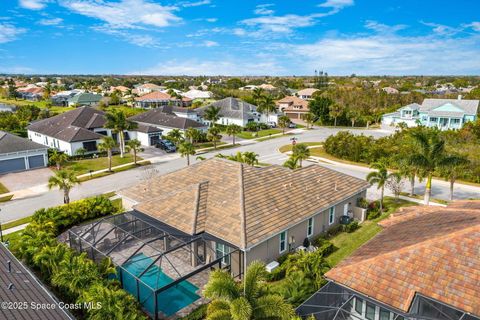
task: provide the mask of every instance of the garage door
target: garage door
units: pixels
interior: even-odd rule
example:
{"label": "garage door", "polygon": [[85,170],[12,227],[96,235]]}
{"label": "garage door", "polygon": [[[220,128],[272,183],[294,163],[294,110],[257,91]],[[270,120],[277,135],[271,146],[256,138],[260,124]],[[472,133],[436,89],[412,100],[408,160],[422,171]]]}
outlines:
{"label": "garage door", "polygon": [[3,173],[13,172],[17,171],[21,171],[26,169],[25,165],[25,161],[23,157],[21,158],[12,159],[4,160],[0,161],[0,174]]}
{"label": "garage door", "polygon": [[45,165],[44,160],[44,156],[42,155],[35,155],[37,156],[32,156],[28,157],[29,166],[31,169],[36,168],[44,167]]}
{"label": "garage door", "polygon": [[287,113],[286,115],[291,119],[299,119],[299,113]]}

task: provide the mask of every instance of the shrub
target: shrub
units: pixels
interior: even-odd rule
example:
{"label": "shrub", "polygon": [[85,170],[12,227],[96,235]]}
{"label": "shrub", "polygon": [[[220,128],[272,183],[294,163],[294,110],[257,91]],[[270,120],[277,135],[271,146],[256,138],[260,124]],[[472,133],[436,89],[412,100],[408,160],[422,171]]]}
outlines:
{"label": "shrub", "polygon": [[336,249],[336,247],[328,240],[323,237],[320,237],[316,239],[314,244],[317,248],[317,252],[318,251],[325,257],[329,255],[335,251]]}
{"label": "shrub", "polygon": [[358,221],[353,221],[347,225],[344,226],[344,231],[350,233],[354,232],[355,231],[360,227]]}
{"label": "shrub", "polygon": [[343,230],[343,226],[340,224],[338,224],[332,227],[327,230],[327,237],[332,237],[342,232]]}
{"label": "shrub", "polygon": [[208,305],[206,304],[202,304],[204,305],[201,305],[195,309],[188,315],[180,319],[185,320],[202,320],[206,318],[207,314],[207,309]]}
{"label": "shrub", "polygon": [[280,265],[280,266],[273,270],[272,272],[268,273],[267,272],[266,278],[269,282],[281,280],[281,279],[285,278],[286,274],[286,269],[284,265]]}

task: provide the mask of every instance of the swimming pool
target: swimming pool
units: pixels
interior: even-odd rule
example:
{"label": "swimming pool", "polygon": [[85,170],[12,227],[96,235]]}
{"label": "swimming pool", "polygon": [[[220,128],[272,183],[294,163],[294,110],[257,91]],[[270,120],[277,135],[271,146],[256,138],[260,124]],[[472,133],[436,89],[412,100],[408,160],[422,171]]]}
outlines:
{"label": "swimming pool", "polygon": [[[155,298],[150,288],[139,282],[137,291],[137,281],[131,274],[138,276],[154,261],[142,253],[140,253],[131,258],[128,262],[121,266],[130,273],[122,272],[122,281],[124,289],[136,296],[138,292],[140,302],[151,314],[155,314]],[[185,280],[178,284],[158,294],[157,295],[157,305],[159,310],[163,312],[166,316],[171,316],[181,309],[191,304],[201,297],[196,294],[198,287]],[[152,266],[149,270],[140,277],[140,280],[152,288],[159,289],[175,281],[167,275],[157,266]]]}

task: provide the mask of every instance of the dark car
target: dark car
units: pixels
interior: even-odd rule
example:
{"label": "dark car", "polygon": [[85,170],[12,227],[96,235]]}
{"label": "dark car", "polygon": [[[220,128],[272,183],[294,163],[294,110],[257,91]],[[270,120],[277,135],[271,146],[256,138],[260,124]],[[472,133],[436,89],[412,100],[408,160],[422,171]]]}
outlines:
{"label": "dark car", "polygon": [[167,152],[167,153],[171,153],[176,152],[176,147],[171,141],[167,140],[159,140],[159,141],[156,145],[156,147],[161,149]]}

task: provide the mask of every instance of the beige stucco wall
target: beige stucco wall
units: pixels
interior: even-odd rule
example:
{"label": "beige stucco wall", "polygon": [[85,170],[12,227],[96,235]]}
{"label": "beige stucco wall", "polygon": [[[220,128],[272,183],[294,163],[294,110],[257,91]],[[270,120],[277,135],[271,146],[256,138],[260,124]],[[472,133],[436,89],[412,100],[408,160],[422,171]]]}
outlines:
{"label": "beige stucco wall", "polygon": [[[258,260],[268,263],[275,260],[280,256],[287,253],[289,245],[291,251],[298,247],[303,245],[303,241],[307,236],[308,219],[296,225],[291,227],[287,231],[287,243],[294,239],[294,243],[287,245],[287,250],[281,253],[279,252],[280,247],[279,234],[277,234],[265,241],[247,251],[246,256],[247,265],[253,261]],[[318,213],[313,216],[314,220],[314,231],[311,239],[326,231],[331,227],[339,223],[339,218],[344,212],[344,205],[348,203],[348,208],[353,210],[357,203],[357,199],[366,196],[366,190],[335,205],[335,220],[333,224],[329,225],[329,208]]]}

